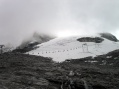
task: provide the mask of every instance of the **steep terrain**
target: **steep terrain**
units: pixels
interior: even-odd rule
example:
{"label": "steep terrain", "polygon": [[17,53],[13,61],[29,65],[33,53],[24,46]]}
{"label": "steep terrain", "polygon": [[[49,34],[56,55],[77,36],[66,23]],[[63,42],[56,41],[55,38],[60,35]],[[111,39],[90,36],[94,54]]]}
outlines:
{"label": "steep terrain", "polygon": [[47,42],[37,45],[38,48],[35,49],[31,51],[27,52],[27,54],[34,55],[42,56],[46,57],[50,57],[53,58],[54,61],[59,61],[59,62],[63,61],[67,59],[74,59],[81,58],[85,57],[92,56],[94,57],[98,55],[102,55],[114,50],[119,49],[119,42],[117,42],[113,41],[101,36],[101,35],[97,34],[99,35],[95,34],[97,35],[85,36],[74,37],[62,38],[56,38]]}

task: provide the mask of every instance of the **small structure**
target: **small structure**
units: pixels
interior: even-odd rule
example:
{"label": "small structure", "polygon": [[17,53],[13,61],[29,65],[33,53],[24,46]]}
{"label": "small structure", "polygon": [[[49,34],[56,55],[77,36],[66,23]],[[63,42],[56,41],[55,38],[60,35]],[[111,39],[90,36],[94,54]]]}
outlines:
{"label": "small structure", "polygon": [[87,43],[86,43],[82,44],[83,53],[84,51],[85,53],[85,49],[86,47],[86,52],[88,52],[88,47]]}
{"label": "small structure", "polygon": [[4,45],[0,45],[0,54],[4,53],[3,52],[3,47],[6,47]]}

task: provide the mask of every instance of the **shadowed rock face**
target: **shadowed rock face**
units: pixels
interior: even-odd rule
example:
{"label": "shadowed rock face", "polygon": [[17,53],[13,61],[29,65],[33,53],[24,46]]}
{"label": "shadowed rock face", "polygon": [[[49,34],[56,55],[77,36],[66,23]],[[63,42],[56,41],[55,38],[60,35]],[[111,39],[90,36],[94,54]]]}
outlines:
{"label": "shadowed rock face", "polygon": [[96,38],[90,37],[83,37],[76,40],[79,40],[77,41],[84,42],[90,42],[101,43],[104,39],[100,37],[94,37]]}
{"label": "shadowed rock face", "polygon": [[115,36],[110,33],[99,33],[101,36],[102,37],[107,39],[113,41],[117,42],[118,40]]}

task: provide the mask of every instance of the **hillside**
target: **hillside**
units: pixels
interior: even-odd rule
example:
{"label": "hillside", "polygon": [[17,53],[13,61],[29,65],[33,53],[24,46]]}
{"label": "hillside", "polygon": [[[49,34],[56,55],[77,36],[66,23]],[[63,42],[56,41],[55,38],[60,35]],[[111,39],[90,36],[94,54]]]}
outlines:
{"label": "hillside", "polygon": [[[102,35],[96,34],[95,35],[85,36],[74,37],[62,38],[56,38],[47,42],[37,45],[37,48],[31,51],[27,52],[27,54],[40,56],[49,57],[53,58],[54,61],[59,61],[59,62],[63,61],[67,59],[76,59],[85,57],[92,56],[94,57],[98,55],[102,55],[114,50],[119,49],[119,42],[117,42],[113,41],[101,36]],[[81,40],[83,41],[80,41]]]}
{"label": "hillside", "polygon": [[4,54],[0,54],[0,89],[118,89],[119,87],[119,42],[116,42],[106,38],[99,35],[94,35],[96,36],[82,36],[78,37],[60,38],[56,38],[45,43],[32,45],[33,49],[35,46],[36,48],[31,50],[31,51],[25,53],[15,52],[17,51],[2,53]]}
{"label": "hillside", "polygon": [[[89,89],[118,89],[119,87],[119,50],[115,50],[115,51],[109,53],[105,55],[98,56],[93,59],[90,58],[92,57],[87,58],[72,60],[68,60],[64,62],[60,63],[56,63],[51,60],[51,59],[38,56],[34,56],[25,54],[15,53],[8,53],[0,54],[0,89],[66,89],[68,84],[69,85],[71,86],[72,85],[68,82],[69,80],[73,82],[72,88],[70,89],[87,89],[83,87],[87,86],[88,88]],[[72,71],[72,77],[70,73],[70,72]],[[94,60],[98,61],[99,62],[94,62]],[[102,64],[103,63],[103,65],[99,65]],[[105,62],[106,60],[106,63],[103,62]],[[113,62],[113,66],[112,64]]]}

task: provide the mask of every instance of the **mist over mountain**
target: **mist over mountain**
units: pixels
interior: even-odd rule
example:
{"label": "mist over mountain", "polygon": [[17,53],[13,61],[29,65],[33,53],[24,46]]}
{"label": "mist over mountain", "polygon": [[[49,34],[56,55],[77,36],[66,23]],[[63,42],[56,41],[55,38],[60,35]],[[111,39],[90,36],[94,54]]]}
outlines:
{"label": "mist over mountain", "polygon": [[119,89],[119,28],[119,0],[0,0],[0,89]]}
{"label": "mist over mountain", "polygon": [[90,34],[100,32],[110,32],[117,36],[118,39],[119,37],[119,28],[118,24],[119,22],[119,14],[118,10],[119,6],[119,0],[98,0],[100,1],[93,0],[67,0],[37,0],[0,0],[0,44],[11,44],[15,46],[15,47],[22,43],[24,39],[28,38],[35,32],[50,34],[57,36],[62,34],[60,33],[67,34],[64,32],[69,32],[70,34],[69,33],[70,36],[75,35]]}
{"label": "mist over mountain", "polygon": [[26,39],[24,39],[22,43],[20,44],[22,45],[19,45],[20,48],[25,47],[27,44],[36,42],[40,44],[41,43],[48,41],[56,37],[54,36],[49,35],[51,34],[43,34],[35,32],[36,33],[32,33],[34,34],[30,37]]}
{"label": "mist over mountain", "polygon": [[32,36],[28,38],[23,40],[23,42],[16,48],[14,48],[16,49],[12,51],[17,52],[22,52],[23,53],[34,49],[38,47],[36,45],[43,43],[55,38],[55,36],[52,36],[48,34],[45,34],[41,33],[43,34],[36,32],[32,35]]}

